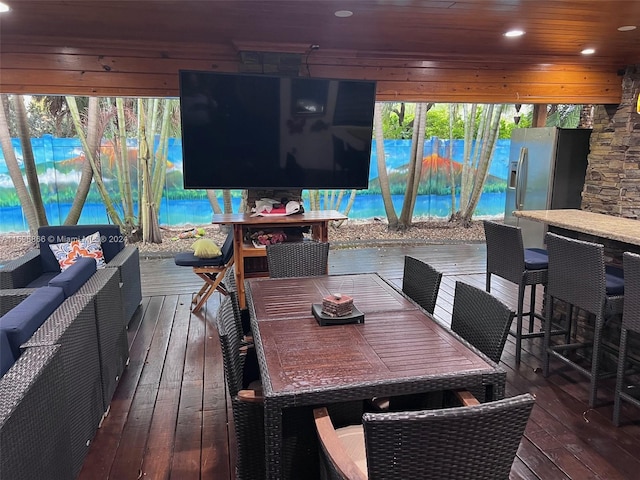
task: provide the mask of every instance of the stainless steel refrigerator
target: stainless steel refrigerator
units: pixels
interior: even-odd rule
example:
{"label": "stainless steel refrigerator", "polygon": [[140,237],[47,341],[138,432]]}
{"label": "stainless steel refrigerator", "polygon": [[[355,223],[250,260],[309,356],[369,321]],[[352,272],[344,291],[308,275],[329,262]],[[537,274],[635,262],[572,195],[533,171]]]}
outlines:
{"label": "stainless steel refrigerator", "polygon": [[553,127],[513,129],[511,138],[504,223],[522,227],[524,246],[528,248],[536,247],[544,249],[544,237],[547,227],[541,223],[517,218],[512,214],[516,210],[539,210],[573,208],[581,208],[581,195],[584,184],[591,129],[565,129]]}

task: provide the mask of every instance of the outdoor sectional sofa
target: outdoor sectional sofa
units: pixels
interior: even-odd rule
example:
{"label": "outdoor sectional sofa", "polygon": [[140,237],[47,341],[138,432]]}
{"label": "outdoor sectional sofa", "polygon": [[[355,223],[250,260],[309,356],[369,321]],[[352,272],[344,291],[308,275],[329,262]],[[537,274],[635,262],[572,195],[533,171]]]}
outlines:
{"label": "outdoor sectional sofa", "polygon": [[118,225],[74,225],[72,226],[48,226],[39,228],[37,238],[38,249],[34,249],[15,260],[6,263],[0,270],[0,289],[35,288],[46,285],[50,279],[60,273],[60,266],[54,254],[50,248],[50,244],[58,244],[75,239],[88,237],[96,232],[100,234],[102,249],[107,268],[116,268],[122,288],[124,315],[125,321],[129,322],[141,302],[141,284],[139,258],[139,252],[136,246],[126,246]]}
{"label": "outdoor sectional sofa", "polygon": [[37,478],[72,479],[77,477],[96,430],[108,408],[119,379],[128,361],[128,343],[118,268],[107,268],[96,271],[96,262],[90,258],[80,258],[70,267],[50,280],[47,285],[38,288],[0,289],[0,373],[4,373],[0,379],[0,477],[19,480]]}

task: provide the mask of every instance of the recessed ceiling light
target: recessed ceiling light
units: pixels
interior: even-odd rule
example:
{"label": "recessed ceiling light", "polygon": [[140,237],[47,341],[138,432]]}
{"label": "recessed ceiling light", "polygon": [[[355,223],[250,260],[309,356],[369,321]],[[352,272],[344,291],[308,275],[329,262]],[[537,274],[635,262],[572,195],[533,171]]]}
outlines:
{"label": "recessed ceiling light", "polygon": [[581,54],[586,55],[590,55],[595,53],[595,49],[591,48],[586,48],[581,51]]}
{"label": "recessed ceiling light", "polygon": [[349,10],[339,10],[334,13],[335,16],[341,18],[347,18],[352,16],[353,14],[353,12]]}
{"label": "recessed ceiling light", "polygon": [[521,30],[511,30],[504,33],[504,36],[509,37],[517,37],[521,36],[525,34],[525,32]]}
{"label": "recessed ceiling light", "polygon": [[10,11],[10,7],[7,4],[0,2],[0,13],[6,12]]}
{"label": "recessed ceiling light", "polygon": [[621,26],[616,29],[619,31],[631,31],[636,29],[637,27],[634,25],[624,25],[626,26]]}

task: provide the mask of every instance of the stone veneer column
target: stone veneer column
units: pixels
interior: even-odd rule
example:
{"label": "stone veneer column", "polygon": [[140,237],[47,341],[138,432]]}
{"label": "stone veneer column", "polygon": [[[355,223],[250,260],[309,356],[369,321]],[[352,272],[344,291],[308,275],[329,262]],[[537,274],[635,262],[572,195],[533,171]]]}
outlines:
{"label": "stone veneer column", "polygon": [[601,105],[596,107],[595,111],[585,183],[582,195],[582,209],[590,211],[638,219],[640,215],[640,115],[636,111],[637,100],[640,89],[640,65],[628,66],[622,81],[622,99],[619,105],[605,106]]}
{"label": "stone veneer column", "polygon": [[[598,105],[595,110],[592,133],[590,139],[590,150],[581,207],[584,210],[636,219],[640,218],[640,115],[636,111],[637,100],[640,89],[640,65],[628,66],[622,81],[622,96],[620,105]],[[605,350],[603,354],[603,368],[607,371],[615,371],[617,363],[617,348],[620,336],[620,315],[607,322],[603,337],[603,343],[611,348],[612,352]],[[613,263],[621,263],[623,251],[636,249],[633,246],[586,236],[577,235],[584,240],[604,243],[607,260]],[[592,339],[592,326],[579,317],[577,325],[577,337],[583,341]],[[630,355],[640,363],[640,341],[632,338],[629,345]]]}

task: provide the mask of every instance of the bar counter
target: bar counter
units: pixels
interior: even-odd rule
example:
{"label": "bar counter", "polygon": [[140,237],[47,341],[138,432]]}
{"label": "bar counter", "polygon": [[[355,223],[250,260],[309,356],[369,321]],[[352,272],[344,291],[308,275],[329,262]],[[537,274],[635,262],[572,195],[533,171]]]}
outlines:
{"label": "bar counter", "polygon": [[[622,266],[622,258],[625,251],[640,253],[640,221],[638,220],[574,209],[559,209],[557,210],[535,210],[514,212],[514,216],[521,218],[544,223],[548,226],[549,231],[572,238],[604,244],[605,262]],[[603,344],[605,348],[602,361],[605,371],[615,372],[617,365],[617,357],[620,334],[620,316],[615,316],[607,321],[603,335]],[[591,337],[592,313],[585,317],[585,312],[580,310],[577,316],[577,337],[583,340]],[[634,356],[640,358],[640,339],[633,338],[629,344],[629,348]],[[564,311],[564,305],[556,305],[553,310],[560,314]]]}
{"label": "bar counter", "polygon": [[531,210],[515,211],[514,216],[521,218],[545,223],[550,226],[586,234],[627,244],[640,246],[640,221],[633,219],[575,209],[558,209],[556,210]]}

